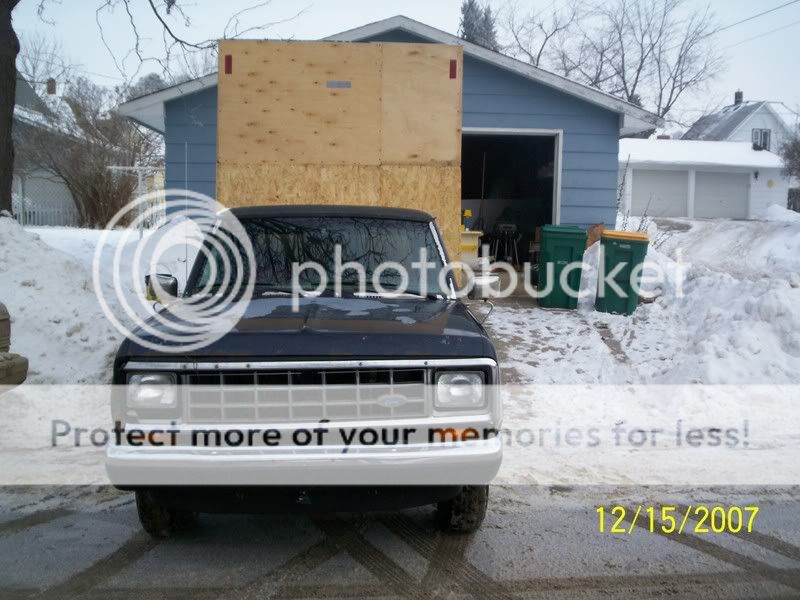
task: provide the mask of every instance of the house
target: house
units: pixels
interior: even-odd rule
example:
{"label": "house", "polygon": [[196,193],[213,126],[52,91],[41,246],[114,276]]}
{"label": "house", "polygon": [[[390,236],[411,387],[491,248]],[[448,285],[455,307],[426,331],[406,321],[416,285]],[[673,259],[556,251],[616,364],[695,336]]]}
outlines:
{"label": "house", "polygon": [[765,150],[756,150],[750,142],[727,142],[657,139],[622,139],[619,150],[621,210],[637,216],[666,217],[755,219],[762,217],[769,206],[775,204],[786,207],[789,187],[788,180],[781,175],[782,161],[776,154]]}
{"label": "house", "polygon": [[[473,211],[473,225],[492,232],[498,222],[513,223],[524,236],[532,236],[535,227],[549,222],[586,226],[597,223],[615,224],[619,136],[648,130],[662,123],[655,115],[608,94],[481,47],[404,16],[396,16],[328,37],[328,41],[369,43],[376,42],[444,43],[463,46],[463,104],[461,142],[461,207]],[[217,77],[216,73],[132,100],[120,106],[119,111],[143,125],[164,133],[167,189],[186,189],[217,197]]]}
{"label": "house", "polygon": [[[29,225],[78,225],[78,214],[73,197],[65,182],[56,174],[26,161],[24,155],[18,153],[15,157],[13,180],[13,212],[21,223]],[[13,119],[13,138],[29,135],[32,129],[40,129],[53,130],[53,115],[50,109],[24,78],[17,74],[14,112]]]}
{"label": "house", "polygon": [[704,116],[697,120],[680,139],[689,140],[747,142],[757,145],[766,150],[778,153],[783,144],[791,134],[790,128],[774,108],[778,103],[764,101],[744,101],[743,91],[735,91],[734,103],[712,114]]}

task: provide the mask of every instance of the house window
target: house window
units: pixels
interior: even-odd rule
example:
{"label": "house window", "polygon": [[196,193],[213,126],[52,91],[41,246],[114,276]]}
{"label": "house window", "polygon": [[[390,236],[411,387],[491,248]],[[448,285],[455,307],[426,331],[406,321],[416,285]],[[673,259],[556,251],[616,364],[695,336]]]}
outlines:
{"label": "house window", "polygon": [[766,150],[770,150],[771,133],[771,129],[752,129],[752,140],[753,144],[757,145]]}

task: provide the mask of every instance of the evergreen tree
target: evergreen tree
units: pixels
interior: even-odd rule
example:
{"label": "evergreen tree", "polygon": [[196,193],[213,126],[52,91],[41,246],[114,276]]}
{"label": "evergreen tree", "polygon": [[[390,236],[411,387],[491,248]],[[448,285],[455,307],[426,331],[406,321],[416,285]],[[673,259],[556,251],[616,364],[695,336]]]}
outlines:
{"label": "evergreen tree", "polygon": [[482,42],[478,42],[483,46],[494,51],[499,51],[499,46],[497,38],[495,19],[495,15],[493,14],[490,6],[486,5],[483,9],[483,12],[481,18],[481,30]]}
{"label": "evergreen tree", "polygon": [[497,41],[495,17],[492,12],[490,6],[481,7],[477,0],[463,0],[461,8],[461,18],[459,32],[460,37],[465,40],[479,45],[495,51],[499,50],[499,45]]}

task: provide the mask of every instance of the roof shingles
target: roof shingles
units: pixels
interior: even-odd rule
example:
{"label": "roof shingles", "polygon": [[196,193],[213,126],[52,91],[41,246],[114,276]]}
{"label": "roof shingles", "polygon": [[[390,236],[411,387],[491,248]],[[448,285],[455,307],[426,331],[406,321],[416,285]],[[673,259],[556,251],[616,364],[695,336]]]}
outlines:
{"label": "roof shingles", "polygon": [[724,141],[751,115],[762,107],[766,102],[760,101],[756,102],[745,102],[728,106],[715,113],[704,116],[696,121],[681,139],[688,140]]}

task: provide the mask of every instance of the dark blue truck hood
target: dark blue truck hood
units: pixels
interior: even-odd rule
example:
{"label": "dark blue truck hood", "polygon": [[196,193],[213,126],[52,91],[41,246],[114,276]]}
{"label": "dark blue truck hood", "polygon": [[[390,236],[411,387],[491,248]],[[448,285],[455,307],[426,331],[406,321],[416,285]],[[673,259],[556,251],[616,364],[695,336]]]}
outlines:
{"label": "dark blue truck hood", "polygon": [[[496,358],[495,350],[486,332],[461,302],[444,300],[335,297],[303,298],[299,299],[299,311],[292,311],[292,299],[287,297],[269,297],[252,299],[244,315],[230,332],[206,347],[189,353],[158,352],[144,347],[131,340],[124,341],[117,355],[117,361],[138,358],[169,360],[182,359],[196,360],[206,358],[219,360],[325,358],[347,357],[358,358],[423,357],[428,358],[481,357]],[[139,330],[138,335],[157,342],[157,336],[146,336]],[[149,325],[158,328],[158,322],[151,318]]]}

